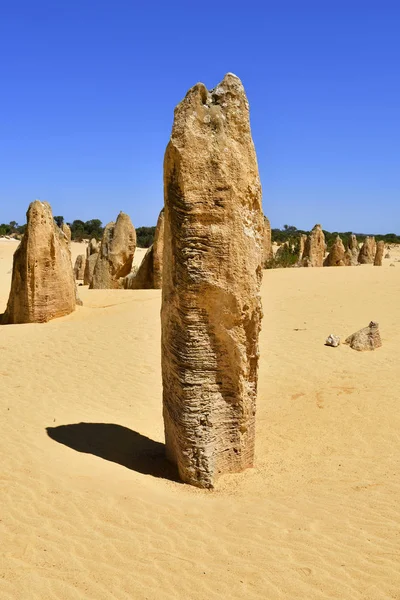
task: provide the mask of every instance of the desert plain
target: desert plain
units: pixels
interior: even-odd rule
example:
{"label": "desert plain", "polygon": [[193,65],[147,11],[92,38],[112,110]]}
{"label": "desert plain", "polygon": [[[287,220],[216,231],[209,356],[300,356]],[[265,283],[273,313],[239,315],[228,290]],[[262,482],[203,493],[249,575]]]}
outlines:
{"label": "desert plain", "polygon": [[[382,267],[365,266],[336,268],[278,269],[264,271],[262,294],[264,316],[261,334],[255,468],[221,478],[212,492],[179,483],[173,468],[164,460],[160,344],[160,290],[90,290],[78,287],[83,304],[74,313],[46,324],[0,326],[0,410],[2,416],[0,490],[0,598],[9,600],[86,599],[106,600],[305,599],[387,600],[400,598],[400,368],[400,248],[392,248]],[[330,332],[344,338],[373,320],[379,322],[383,346],[374,352],[359,353],[342,344],[336,349],[323,344]],[[0,313],[5,310],[11,281],[12,257],[18,243],[13,240],[0,240]],[[72,261],[83,251],[82,244],[72,243]],[[146,251],[138,249],[134,257],[137,265]]]}

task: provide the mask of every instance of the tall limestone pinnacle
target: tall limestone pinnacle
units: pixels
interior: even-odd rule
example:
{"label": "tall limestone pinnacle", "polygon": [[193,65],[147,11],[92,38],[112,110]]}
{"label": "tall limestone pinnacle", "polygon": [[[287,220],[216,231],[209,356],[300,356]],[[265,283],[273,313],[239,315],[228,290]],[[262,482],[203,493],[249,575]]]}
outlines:
{"label": "tall limestone pinnacle", "polygon": [[374,236],[366,236],[364,240],[363,244],[359,252],[358,261],[361,264],[373,264],[376,251],[376,244]]}
{"label": "tall limestone pinnacle", "polygon": [[260,292],[264,230],[264,221],[261,205],[261,190],[256,155],[250,129],[248,101],[241,81],[234,75],[228,73],[219,85],[209,92],[201,82],[195,85],[175,109],[172,133],[164,158],[164,190],[165,210],[162,307],[161,311],[162,335],[163,410],[167,457],[176,464],[182,481],[204,488],[213,487],[219,475],[239,471],[252,466],[254,457],[255,419],[259,353],[258,340],[262,315]]}
{"label": "tall limestone pinnacle", "polygon": [[322,267],[323,265],[325,253],[325,237],[320,224],[316,224],[307,239],[305,244],[302,262],[304,267]]}
{"label": "tall limestone pinnacle", "polygon": [[377,242],[376,247],[376,251],[374,259],[374,266],[382,266],[382,261],[385,249],[385,241],[381,240]]}
{"label": "tall limestone pinnacle", "polygon": [[117,289],[123,287],[123,278],[127,276],[130,272],[136,247],[136,232],[130,218],[127,214],[120,212],[115,223],[111,222],[105,227],[100,247],[94,268],[92,279],[90,283],[90,289]]}
{"label": "tall limestone pinnacle", "polygon": [[345,248],[341,238],[338,234],[328,255],[324,261],[323,266],[333,267],[334,266],[345,266],[346,264],[345,252]]}
{"label": "tall limestone pinnacle", "polygon": [[7,308],[2,320],[3,324],[30,323],[46,322],[52,319],[66,315],[74,311],[76,307],[76,288],[68,240],[64,232],[58,227],[54,221],[50,204],[36,200],[30,204],[27,213],[27,227],[21,242],[14,255],[11,288]]}

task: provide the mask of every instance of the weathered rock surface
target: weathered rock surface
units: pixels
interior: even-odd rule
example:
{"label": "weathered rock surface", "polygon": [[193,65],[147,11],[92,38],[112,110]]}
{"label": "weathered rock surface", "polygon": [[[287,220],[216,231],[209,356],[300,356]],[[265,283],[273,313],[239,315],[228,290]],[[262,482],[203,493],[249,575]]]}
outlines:
{"label": "weathered rock surface", "polygon": [[340,344],[340,337],[333,334],[330,334],[327,338],[325,342],[325,345],[334,347],[338,347]]}
{"label": "weathered rock surface", "polygon": [[335,240],[328,255],[325,259],[323,265],[328,267],[339,266],[346,266],[345,253],[345,248],[343,243],[339,235],[338,235]]}
{"label": "weathered rock surface", "polygon": [[358,351],[367,351],[374,350],[382,346],[382,344],[379,329],[379,323],[371,321],[369,325],[365,328],[361,329],[350,336],[345,340],[345,344],[349,344],[351,348],[352,348]]}
{"label": "weathered rock surface", "polygon": [[164,167],[165,222],[162,303],[162,349],[163,405],[167,457],[177,465],[180,476],[185,482],[201,487],[211,488],[220,474],[240,471],[253,465],[258,364],[258,339],[262,314],[260,295],[264,230],[264,222],[261,205],[261,191],[256,156],[250,130],[248,103],[241,81],[229,73],[214,90],[208,91],[203,84],[196,84],[176,108],[172,133],[165,155]]}
{"label": "weathered rock surface", "polygon": [[94,238],[92,238],[88,244],[86,250],[86,258],[88,258],[92,255],[98,253],[100,248],[100,242],[99,242]]}
{"label": "weathered rock surface", "polygon": [[82,280],[84,279],[84,275],[86,263],[86,258],[84,254],[82,254],[77,256],[74,267],[74,271],[75,279],[78,280]]}
{"label": "weathered rock surface", "polygon": [[154,261],[153,244],[147,250],[137,271],[133,271],[124,278],[123,285],[124,289],[154,289],[153,281],[154,279],[154,270],[153,272]]}
{"label": "weathered rock surface", "polygon": [[35,201],[29,205],[27,213],[27,227],[22,240],[14,255],[11,289],[6,311],[2,320],[4,324],[44,322],[69,314],[76,309],[76,288],[70,253],[65,233],[58,227],[54,221],[50,205],[46,202]]}
{"label": "weathered rock surface", "polygon": [[65,237],[68,246],[70,246],[72,237],[71,230],[69,226],[65,223],[63,222],[61,229]]}
{"label": "weathered rock surface", "polygon": [[97,261],[97,255],[99,251],[100,247],[100,243],[93,237],[88,244],[86,251],[86,260],[84,274],[84,285],[90,285],[92,281],[95,265]]}
{"label": "weathered rock surface", "polygon": [[385,244],[383,240],[377,242],[376,246],[376,250],[375,254],[374,263],[375,266],[382,266],[382,261],[385,248]]}
{"label": "weathered rock surface", "polygon": [[153,243],[146,253],[142,261],[136,274],[131,273],[125,278],[124,283],[125,289],[161,289],[162,285],[163,254],[164,240],[164,208],[160,213],[157,224]]}
{"label": "weathered rock surface", "polygon": [[263,249],[263,253],[262,262],[263,266],[273,258],[271,228],[269,219],[264,215],[264,226]]}
{"label": "weathered rock surface", "polygon": [[131,271],[132,263],[136,246],[136,233],[134,228],[128,215],[121,211],[116,221],[108,224],[105,228],[99,251],[97,255],[97,260],[94,269],[92,280],[90,284],[90,289],[117,289],[123,287],[123,282],[122,278],[126,277]]}
{"label": "weathered rock surface", "polygon": [[365,239],[363,244],[359,252],[358,261],[361,264],[372,264],[374,261],[376,245],[374,236],[367,236]]}
{"label": "weathered rock surface", "polygon": [[307,240],[307,235],[305,234],[301,234],[299,240],[299,248],[298,265],[301,265],[304,254],[306,242]]}
{"label": "weathered rock surface", "polygon": [[303,258],[302,262],[304,267],[322,267],[324,261],[326,245],[325,244],[325,237],[320,224],[316,224],[307,239],[305,243]]}
{"label": "weathered rock surface", "polygon": [[83,277],[84,285],[90,286],[92,282],[93,278],[93,275],[95,267],[97,260],[97,253],[89,256],[86,260],[84,274],[84,279]]}
{"label": "weathered rock surface", "polygon": [[348,248],[347,248],[345,257],[345,261],[348,266],[355,266],[358,264],[359,248],[358,242],[356,237],[353,233],[350,237]]}

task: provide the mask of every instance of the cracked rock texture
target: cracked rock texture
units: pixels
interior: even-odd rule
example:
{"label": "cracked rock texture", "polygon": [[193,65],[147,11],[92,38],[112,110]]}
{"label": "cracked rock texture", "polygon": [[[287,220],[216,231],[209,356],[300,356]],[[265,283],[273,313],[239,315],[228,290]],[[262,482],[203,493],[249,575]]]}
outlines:
{"label": "cracked rock texture", "polygon": [[126,277],[131,271],[134,254],[136,247],[136,232],[128,215],[122,212],[120,212],[115,223],[111,222],[105,228],[94,268],[92,280],[90,284],[90,289],[117,289],[123,287],[123,282],[122,278]]}
{"label": "cracked rock texture", "polygon": [[37,201],[30,204],[27,213],[27,227],[21,242],[14,255],[11,288],[7,306],[2,322],[5,324],[46,322],[52,319],[66,315],[74,311],[76,307],[76,288],[69,247],[69,241],[65,233],[58,227],[54,221],[50,205],[46,202]]}
{"label": "cracked rock texture", "polygon": [[255,151],[251,135],[248,103],[242,83],[235,75],[227,74],[218,86],[210,91],[201,83],[194,86],[176,108],[171,138],[166,150],[164,166],[165,230],[161,321],[162,335],[163,410],[167,457],[176,464],[182,481],[204,488],[213,487],[219,475],[240,471],[254,464],[255,419],[259,352],[258,341],[262,315],[260,292],[264,235],[264,221],[261,205],[261,188]]}

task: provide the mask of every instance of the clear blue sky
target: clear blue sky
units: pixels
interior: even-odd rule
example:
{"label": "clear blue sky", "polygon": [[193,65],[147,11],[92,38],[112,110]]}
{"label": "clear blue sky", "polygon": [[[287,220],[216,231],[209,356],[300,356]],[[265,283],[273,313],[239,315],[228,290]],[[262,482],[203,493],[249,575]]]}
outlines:
{"label": "clear blue sky", "polygon": [[163,202],[162,177],[163,154],[170,135],[174,107],[198,80],[213,88],[229,70],[241,77],[250,100],[252,128],[262,181],[264,210],[275,228],[289,223],[308,230],[318,221],[327,229],[400,234],[400,2],[384,0],[287,0],[198,2],[118,0],[21,1],[3,0],[0,11],[0,110],[0,223],[15,220],[23,224],[28,203],[37,198],[50,201],[56,215],[64,215],[65,220],[99,218],[105,223],[115,218],[120,209],[129,213],[135,226],[154,224]]}

